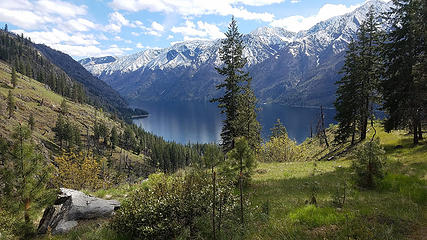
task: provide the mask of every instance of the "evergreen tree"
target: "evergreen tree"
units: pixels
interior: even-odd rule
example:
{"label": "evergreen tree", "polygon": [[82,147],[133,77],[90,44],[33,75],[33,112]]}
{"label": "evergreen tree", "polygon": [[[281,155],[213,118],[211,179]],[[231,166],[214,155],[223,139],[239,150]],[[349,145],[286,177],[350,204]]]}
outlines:
{"label": "evergreen tree", "polygon": [[[254,107],[256,100],[250,90],[250,76],[242,70],[247,61],[243,56],[242,53],[244,47],[243,44],[242,34],[238,32],[237,21],[235,20],[233,16],[227,32],[225,33],[226,37],[222,42],[222,46],[219,50],[220,58],[224,63],[224,66],[216,69],[218,73],[226,77],[224,81],[215,87],[219,90],[224,89],[224,96],[210,100],[219,103],[218,107],[221,108],[221,113],[226,115],[221,134],[223,151],[226,152],[230,151],[234,146],[234,139],[237,137],[242,136],[245,131],[249,138],[251,144],[256,145],[255,140],[257,134],[255,130],[251,130],[252,133],[243,129],[243,125],[249,126],[251,128],[258,124],[254,122],[256,115],[254,108],[247,112],[246,123],[242,122],[246,117],[240,116],[239,118],[239,107],[247,106]],[[244,110],[240,108],[240,113],[244,113]],[[249,101],[245,105],[244,101]],[[244,90],[245,85],[248,89]]]}
{"label": "evergreen tree", "polygon": [[119,139],[116,126],[114,126],[111,130],[110,136],[111,148],[114,150],[117,145],[119,141]]}
{"label": "evergreen tree", "polygon": [[12,67],[11,79],[11,83],[14,89],[16,87],[17,83],[17,78],[16,71],[14,67]]}
{"label": "evergreen tree", "polygon": [[340,72],[345,74],[340,80],[336,82],[338,86],[336,93],[337,96],[334,104],[336,109],[336,114],[335,118],[338,122],[338,128],[335,134],[335,142],[342,143],[347,141],[348,137],[352,136],[351,144],[354,144],[356,129],[358,121],[358,112],[355,106],[356,106],[362,101],[359,94],[355,94],[355,90],[358,88],[360,76],[358,72],[359,70],[358,66],[359,58],[356,44],[353,39],[352,39],[348,46],[348,49],[345,56],[345,62],[342,70]]}
{"label": "evergreen tree", "polygon": [[63,114],[59,114],[57,119],[55,127],[52,130],[54,131],[56,140],[60,142],[61,147],[62,147],[63,141],[65,137],[64,134],[65,130],[65,121],[62,115]]}
{"label": "evergreen tree", "polygon": [[68,105],[65,98],[64,98],[61,103],[60,108],[61,114],[63,115],[67,115],[68,113]]}
{"label": "evergreen tree", "polygon": [[34,113],[30,113],[29,120],[28,119],[28,124],[29,126],[31,131],[34,131],[35,123],[34,117],[33,114]]}
{"label": "evergreen tree", "polygon": [[250,146],[254,149],[260,148],[261,139],[260,132],[261,126],[257,119],[257,110],[256,105],[257,101],[254,93],[250,86],[251,80],[249,77],[247,80],[246,86],[243,87],[241,94],[238,99],[239,100],[238,105],[237,118],[235,121],[238,131],[238,135],[246,138]]}
{"label": "evergreen tree", "polygon": [[278,118],[275,123],[273,128],[271,130],[272,133],[271,138],[277,137],[281,137],[286,135],[287,137],[287,131],[285,127],[281,122],[279,118]]}
{"label": "evergreen tree", "polygon": [[[360,136],[360,140],[365,140],[367,131],[368,120],[374,121],[374,105],[379,102],[379,93],[378,95],[379,81],[382,68],[380,55],[382,34],[378,27],[379,23],[371,5],[366,20],[360,26],[357,36],[357,40],[350,44],[343,69],[344,76],[342,80],[338,81],[337,99],[335,105],[337,108],[337,114],[336,119],[340,121],[339,129],[336,138],[337,141],[344,141],[351,134],[352,136],[357,125],[359,128]],[[356,119],[358,124],[356,125]]]}
{"label": "evergreen tree", "polygon": [[227,161],[225,167],[225,173],[229,173],[238,172],[240,200],[241,216],[240,216],[242,225],[244,223],[243,212],[243,184],[248,182],[253,172],[256,167],[256,159],[254,150],[249,144],[247,140],[243,137],[237,137],[236,140],[235,146],[232,150],[227,153]]}
{"label": "evergreen tree", "polygon": [[384,60],[386,67],[382,83],[382,92],[384,100],[383,109],[387,112],[387,117],[384,124],[386,131],[410,126],[413,134],[413,143],[417,144],[421,135],[421,122],[424,117],[426,110],[427,93],[425,53],[426,47],[425,39],[426,35],[426,5],[425,1],[415,0],[393,0],[394,5],[388,13],[386,18],[389,22],[391,26],[391,30],[387,35],[387,42],[384,48]]}
{"label": "evergreen tree", "polygon": [[7,107],[9,118],[9,119],[13,117],[15,109],[15,101],[11,90],[9,90],[7,100]]}
{"label": "evergreen tree", "polygon": [[8,26],[9,25],[5,24],[4,29],[5,32],[8,32]]}
{"label": "evergreen tree", "polygon": [[0,178],[2,183],[0,186],[1,195],[8,200],[6,206],[8,210],[20,215],[22,213],[25,225],[23,231],[23,235],[27,235],[32,229],[31,211],[33,211],[35,206],[44,204],[46,200],[49,196],[47,188],[47,184],[50,178],[50,170],[40,154],[35,151],[35,146],[30,141],[31,131],[26,127],[19,125],[14,131],[12,137],[13,141],[12,145],[7,153],[6,161],[3,168],[0,169]]}

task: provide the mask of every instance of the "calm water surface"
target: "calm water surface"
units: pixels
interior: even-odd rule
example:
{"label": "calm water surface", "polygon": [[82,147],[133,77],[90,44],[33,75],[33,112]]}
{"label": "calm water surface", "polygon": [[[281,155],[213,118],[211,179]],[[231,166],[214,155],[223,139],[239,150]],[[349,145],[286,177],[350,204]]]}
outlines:
{"label": "calm water surface", "polygon": [[[180,143],[197,142],[202,143],[215,142],[219,143],[223,117],[215,104],[207,102],[143,102],[132,105],[146,110],[151,114],[147,118],[134,120],[134,123],[148,131],[160,136],[169,141],[174,141]],[[278,117],[287,129],[289,136],[300,143],[310,136],[310,124],[312,124],[314,132],[321,111],[317,108],[313,108],[291,107],[274,104],[260,105],[261,110],[258,114],[258,119],[262,126],[262,135],[263,139],[268,139],[271,133],[270,128],[271,130]],[[333,118],[335,114],[335,109],[324,109],[326,126],[334,122]]]}

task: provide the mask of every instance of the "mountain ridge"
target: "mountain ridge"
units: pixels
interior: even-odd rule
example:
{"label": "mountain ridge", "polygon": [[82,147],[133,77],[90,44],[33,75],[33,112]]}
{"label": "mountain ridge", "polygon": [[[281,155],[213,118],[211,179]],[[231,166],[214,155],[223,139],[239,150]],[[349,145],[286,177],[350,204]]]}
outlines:
{"label": "mountain ridge", "polygon": [[[342,66],[345,52],[348,43],[355,34],[360,23],[364,18],[371,5],[378,12],[382,12],[388,9],[390,4],[377,0],[373,0],[366,3],[352,12],[323,21],[318,23],[308,30],[297,32],[288,31],[282,28],[268,27],[261,27],[243,36],[245,47],[243,55],[249,60],[246,67],[253,79],[253,86],[256,94],[262,103],[280,103],[289,105],[312,106],[321,104],[331,106],[335,98],[335,83],[340,77],[338,73]],[[131,101],[150,100],[154,101],[165,100],[207,100],[220,94],[214,87],[223,79],[216,73],[215,68],[221,65],[218,52],[221,39],[215,40],[196,40],[177,43],[167,48],[161,49],[150,49],[130,55],[121,57],[86,58],[79,61],[84,67],[94,75],[105,81],[127,99]]]}

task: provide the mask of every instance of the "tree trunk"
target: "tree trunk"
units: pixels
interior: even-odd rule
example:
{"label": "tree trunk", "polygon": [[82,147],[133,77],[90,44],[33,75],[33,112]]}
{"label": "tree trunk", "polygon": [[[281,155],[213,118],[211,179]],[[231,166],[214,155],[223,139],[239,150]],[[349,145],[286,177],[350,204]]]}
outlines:
{"label": "tree trunk", "polygon": [[25,223],[28,224],[32,221],[30,221],[29,209],[30,211],[31,202],[29,198],[26,198],[24,201],[25,206],[24,211],[24,215]]}
{"label": "tree trunk", "polygon": [[418,121],[418,139],[421,140],[423,139],[422,132],[422,125],[421,121]]}
{"label": "tree trunk", "polygon": [[414,145],[418,144],[419,143],[418,138],[418,128],[417,124],[414,123],[413,126],[413,141]]}

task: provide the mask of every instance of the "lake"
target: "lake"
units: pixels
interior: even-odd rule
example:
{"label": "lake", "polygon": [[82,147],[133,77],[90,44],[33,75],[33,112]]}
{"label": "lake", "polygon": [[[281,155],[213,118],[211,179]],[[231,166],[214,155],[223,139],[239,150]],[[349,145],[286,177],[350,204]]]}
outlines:
{"label": "lake", "polygon": [[[220,111],[215,104],[207,102],[142,102],[135,104],[131,104],[135,107],[143,109],[149,112],[149,117],[134,120],[133,122],[147,131],[163,137],[166,141],[173,141],[184,144],[189,142],[194,143],[208,143],[213,142],[220,143],[220,135],[222,127],[223,116],[221,116]],[[310,124],[313,124],[313,132],[315,132],[320,113],[319,108],[292,107],[275,104],[266,104],[260,106],[260,111],[258,114],[258,119],[262,127],[262,136],[264,140],[268,139],[271,133],[270,129],[273,127],[278,117],[286,128],[290,137],[300,143],[310,136]],[[325,119],[326,126],[334,122],[335,109],[324,109]]]}

